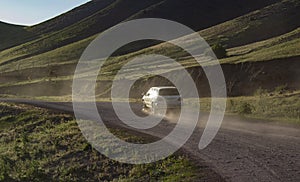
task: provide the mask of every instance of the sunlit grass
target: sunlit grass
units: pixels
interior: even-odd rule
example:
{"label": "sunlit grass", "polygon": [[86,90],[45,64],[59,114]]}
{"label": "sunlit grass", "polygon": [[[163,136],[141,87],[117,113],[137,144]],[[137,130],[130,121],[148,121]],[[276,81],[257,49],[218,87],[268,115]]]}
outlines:
{"label": "sunlit grass", "polygon": [[[286,122],[300,124],[300,91],[296,91],[294,92],[281,94],[274,92],[263,94],[261,95],[249,96],[231,97],[227,98],[227,102],[226,113],[229,114],[234,114],[245,115],[243,116],[258,118],[266,120],[271,120],[281,122]],[[210,111],[211,107],[211,98],[200,98],[201,109],[204,111]]]}
{"label": "sunlit grass", "polygon": [[[90,144],[86,141],[78,127],[76,122],[72,116],[64,114],[56,114],[46,110],[20,104],[16,105],[14,104],[0,103],[1,116],[0,121],[0,181],[93,181],[97,180],[104,181],[122,180],[126,181],[139,180],[143,179],[148,180],[194,180],[201,179],[206,174],[185,156],[181,155],[173,155],[166,159],[151,164],[135,165],[123,164],[109,159],[92,148]],[[128,142],[141,143],[153,140],[150,136],[141,137],[124,130],[115,128],[109,128],[112,133],[122,139]]]}

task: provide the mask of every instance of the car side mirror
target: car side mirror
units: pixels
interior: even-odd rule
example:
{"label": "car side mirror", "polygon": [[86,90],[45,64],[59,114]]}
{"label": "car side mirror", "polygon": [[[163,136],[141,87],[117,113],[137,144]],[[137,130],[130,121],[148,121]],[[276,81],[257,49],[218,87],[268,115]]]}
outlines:
{"label": "car side mirror", "polygon": [[145,94],[146,93],[142,92],[141,96],[144,96]]}

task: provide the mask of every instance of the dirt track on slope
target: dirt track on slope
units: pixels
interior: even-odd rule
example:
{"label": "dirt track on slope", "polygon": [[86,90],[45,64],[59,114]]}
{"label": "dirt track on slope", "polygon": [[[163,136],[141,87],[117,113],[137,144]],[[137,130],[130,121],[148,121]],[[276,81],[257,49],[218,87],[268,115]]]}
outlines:
{"label": "dirt track on slope", "polygon": [[[299,126],[292,126],[257,120],[243,118],[236,116],[227,116],[225,117],[221,128],[212,143],[206,149],[199,151],[198,144],[200,140],[204,125],[207,118],[207,114],[203,114],[196,129],[187,143],[183,147],[184,151],[194,159],[203,162],[203,161],[227,181],[270,181],[274,182],[279,181],[300,181],[300,130]],[[72,103],[47,102],[39,101],[34,101],[15,99],[0,99],[0,101],[7,101],[27,104],[63,112],[73,113]],[[103,120],[107,123],[121,127],[127,128],[129,127],[119,121],[112,108],[110,103],[97,103],[98,110]],[[175,123],[171,120],[165,120],[152,129],[139,131],[160,138],[168,134],[174,127]],[[140,112],[140,105],[134,103],[132,107],[136,112]]]}

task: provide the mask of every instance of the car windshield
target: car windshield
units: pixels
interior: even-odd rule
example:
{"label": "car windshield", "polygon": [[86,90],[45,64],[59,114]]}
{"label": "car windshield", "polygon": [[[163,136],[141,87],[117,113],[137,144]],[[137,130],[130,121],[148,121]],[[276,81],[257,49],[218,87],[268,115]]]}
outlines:
{"label": "car windshield", "polygon": [[179,95],[179,93],[177,89],[173,88],[170,88],[166,89],[160,89],[159,91],[159,95],[164,96],[170,96]]}

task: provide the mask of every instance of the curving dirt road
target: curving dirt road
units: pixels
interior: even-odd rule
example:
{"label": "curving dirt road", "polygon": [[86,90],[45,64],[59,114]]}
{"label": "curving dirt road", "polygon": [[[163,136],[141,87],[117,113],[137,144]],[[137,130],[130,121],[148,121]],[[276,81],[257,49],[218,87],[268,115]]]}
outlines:
{"label": "curving dirt road", "polygon": [[[250,181],[268,181],[273,182],[282,181],[286,182],[289,181],[300,182],[300,128],[297,126],[291,126],[258,120],[242,118],[237,116],[226,116],[219,132],[211,144],[206,149],[199,151],[198,144],[207,118],[207,114],[202,114],[197,128],[187,143],[183,147],[184,151],[187,151],[190,156],[196,159],[203,160],[227,181],[241,181],[245,182]],[[0,101],[22,103],[69,113],[73,113],[72,103],[47,102],[16,99],[0,99]],[[120,121],[114,113],[110,103],[97,103],[98,109],[101,116],[106,123],[128,128],[127,126]],[[176,123],[171,119],[159,123],[159,125],[152,129],[138,131],[157,137],[163,137],[171,131]],[[133,104],[131,108],[140,115],[140,104]]]}

